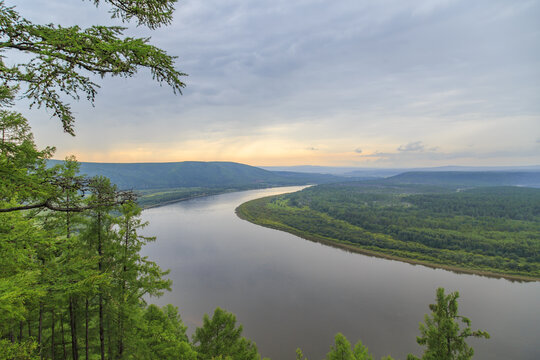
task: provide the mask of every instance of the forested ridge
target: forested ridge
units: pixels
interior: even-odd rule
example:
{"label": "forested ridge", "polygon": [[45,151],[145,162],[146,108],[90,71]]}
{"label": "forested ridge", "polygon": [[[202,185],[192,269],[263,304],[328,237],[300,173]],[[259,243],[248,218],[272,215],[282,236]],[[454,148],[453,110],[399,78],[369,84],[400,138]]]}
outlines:
{"label": "forested ridge", "polygon": [[237,209],[240,215],[253,222],[294,232],[300,235],[347,244],[363,249],[400,258],[466,269],[529,277],[536,279],[540,278],[540,189],[516,187],[492,187],[463,189],[447,186],[401,184],[387,184],[383,182],[360,182],[356,183],[331,184],[312,187],[296,193],[255,200],[242,205]]}
{"label": "forested ridge", "polygon": [[[258,189],[271,187],[327,183],[359,180],[360,178],[347,177],[314,173],[303,173],[284,171],[269,171],[259,168],[239,163],[229,162],[216,162],[186,161],[184,162],[147,163],[97,163],[83,162],[79,163],[81,174],[88,177],[102,176],[107,178],[120,189],[126,189],[133,190],[137,196],[137,203],[144,208],[152,207],[200,197],[220,194],[235,191]],[[47,160],[47,167],[63,164],[60,160]]]}
{"label": "forested ridge", "polygon": [[490,171],[409,171],[390,177],[385,180],[387,183],[402,184],[419,184],[442,185],[479,186],[515,186],[540,187],[540,171],[533,167],[527,171],[506,170]]}
{"label": "forested ridge", "polygon": [[[200,188],[215,189],[259,188],[277,186],[316,184],[346,181],[351,178],[326,174],[313,174],[293,172],[283,172],[269,171],[256,167],[234,162],[217,162],[186,161],[182,162],[146,163],[98,163],[84,162],[80,164],[81,173],[90,177],[95,176],[105,176],[121,189],[145,190],[172,189],[196,187]],[[59,164],[59,160],[49,160],[48,165]]]}

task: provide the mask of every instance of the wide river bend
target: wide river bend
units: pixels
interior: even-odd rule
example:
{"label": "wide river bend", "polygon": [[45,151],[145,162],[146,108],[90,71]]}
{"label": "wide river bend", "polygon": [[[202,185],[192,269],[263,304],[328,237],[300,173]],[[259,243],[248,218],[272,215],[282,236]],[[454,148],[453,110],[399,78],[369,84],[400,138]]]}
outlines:
{"label": "wide river bend", "polygon": [[341,331],[353,343],[360,339],[378,359],[385,354],[404,360],[409,352],[420,354],[422,349],[414,341],[419,334],[418,327],[434,298],[437,286],[460,292],[460,313],[472,319],[472,329],[483,329],[490,333],[492,339],[468,341],[475,349],[475,359],[540,359],[540,283],[523,283],[453,272],[357,254],[308,241],[287,233],[261,227],[240,219],[233,212],[243,202],[260,197],[295,191],[302,187],[288,187],[231,193],[177,203],[144,211],[143,218],[151,223],[143,233],[157,237],[157,241],[145,247],[143,253],[163,268],[171,270],[169,277],[173,280],[173,289],[160,298],[149,300],[159,305],[171,303],[178,307],[190,334],[201,324],[204,313],[212,314],[218,306],[236,314],[238,320],[244,327],[244,335],[257,343],[260,353],[274,360],[294,359],[297,346],[312,360],[323,359],[333,341],[334,334]]}

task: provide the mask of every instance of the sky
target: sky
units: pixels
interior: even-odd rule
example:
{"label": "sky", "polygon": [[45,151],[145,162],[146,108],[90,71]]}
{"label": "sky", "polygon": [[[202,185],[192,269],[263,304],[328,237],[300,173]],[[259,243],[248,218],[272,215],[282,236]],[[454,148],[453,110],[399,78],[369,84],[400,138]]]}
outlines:
{"label": "sky", "polygon": [[[234,161],[257,166],[307,165],[375,167],[409,167],[459,165],[482,166],[540,165],[540,0],[330,0],[183,0],[177,3],[173,24],[153,31],[127,23],[126,35],[152,37],[151,43],[178,57],[176,63],[177,69],[187,74],[183,96],[174,95],[171,89],[157,84],[144,69],[130,79],[113,78],[95,79],[101,86],[94,106],[84,100],[71,104],[76,114],[75,137],[63,133],[59,121],[44,109],[28,109],[27,103],[19,101],[15,108],[29,118],[38,146],[56,145],[56,159],[73,154],[81,161],[115,162]],[[107,6],[95,7],[90,1],[68,0],[5,0],[6,4],[15,6],[21,15],[37,23],[78,24],[84,27],[94,24],[120,25],[109,17]]]}

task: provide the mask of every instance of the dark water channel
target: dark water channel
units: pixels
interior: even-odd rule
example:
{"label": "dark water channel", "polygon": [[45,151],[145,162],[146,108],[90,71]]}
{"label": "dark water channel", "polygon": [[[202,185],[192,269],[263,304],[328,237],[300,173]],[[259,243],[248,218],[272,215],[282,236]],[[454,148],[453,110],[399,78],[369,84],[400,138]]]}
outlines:
{"label": "dark water channel", "polygon": [[452,272],[356,254],[311,242],[286,233],[261,227],[239,219],[234,212],[235,207],[247,200],[300,189],[292,187],[233,193],[187,201],[145,211],[142,217],[150,222],[144,234],[157,236],[157,241],[145,248],[144,253],[163,268],[172,270],[169,276],[173,281],[173,291],[151,301],[159,305],[172,303],[178,306],[190,334],[201,324],[204,312],[212,314],[215,307],[219,306],[236,314],[246,336],[256,342],[262,355],[275,360],[294,359],[296,348],[300,346],[310,360],[321,360],[329,350],[336,332],[343,332],[352,343],[360,339],[378,359],[384,355],[391,355],[396,359],[405,359],[408,352],[421,353],[414,339],[419,335],[418,324],[429,310],[427,305],[433,302],[437,286],[460,292],[460,313],[471,318],[473,327],[488,330],[492,339],[470,341],[476,352],[475,359],[540,359],[540,283],[522,283]]}

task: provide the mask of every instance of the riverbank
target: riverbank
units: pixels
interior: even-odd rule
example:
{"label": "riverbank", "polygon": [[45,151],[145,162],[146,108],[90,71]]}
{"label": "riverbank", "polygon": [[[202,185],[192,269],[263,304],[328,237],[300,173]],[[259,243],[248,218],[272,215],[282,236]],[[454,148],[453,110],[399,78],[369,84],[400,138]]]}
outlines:
{"label": "riverbank", "polygon": [[175,203],[211,196],[234,192],[278,187],[280,186],[254,186],[227,187],[215,188],[208,188],[200,187],[194,188],[190,187],[184,188],[160,189],[143,190],[137,192],[138,198],[137,202],[144,210],[169,205]]}
{"label": "riverbank", "polygon": [[371,249],[353,243],[300,230],[273,219],[265,218],[251,212],[256,206],[260,210],[269,200],[276,197],[271,196],[250,201],[242,204],[235,209],[236,215],[242,219],[261,226],[277,230],[284,231],[307,240],[320,243],[351,252],[392,260],[399,261],[415,265],[420,265],[432,268],[448,270],[457,273],[471,274],[494,278],[503,278],[511,281],[528,282],[540,281],[539,277],[530,276],[515,274],[511,274],[488,270],[471,268],[441,263],[424,259],[419,259],[412,257],[419,254],[414,254],[410,257],[402,256],[390,253],[393,250],[385,249]]}
{"label": "riverbank", "polygon": [[233,190],[230,191],[216,192],[217,193],[207,194],[191,195],[191,196],[176,198],[171,200],[163,201],[158,201],[154,203],[152,203],[148,205],[141,205],[142,209],[145,210],[160,207],[169,205],[180,202],[192,200],[197,198],[201,198],[216,195],[223,194],[225,193],[235,191]]}

